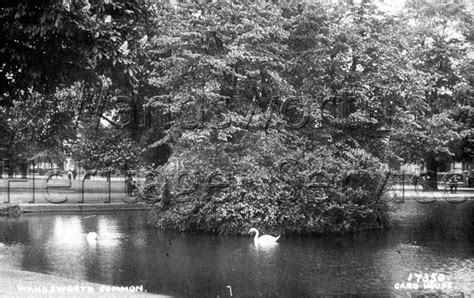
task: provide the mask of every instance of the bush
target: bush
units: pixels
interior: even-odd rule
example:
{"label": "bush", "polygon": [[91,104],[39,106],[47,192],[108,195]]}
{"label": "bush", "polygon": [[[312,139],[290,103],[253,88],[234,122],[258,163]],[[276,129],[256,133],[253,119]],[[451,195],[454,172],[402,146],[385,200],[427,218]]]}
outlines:
{"label": "bush", "polygon": [[[209,145],[206,150],[189,148],[182,153],[173,157],[167,165],[159,168],[150,183],[162,185],[168,180],[169,194],[160,193],[168,198],[170,202],[156,204],[149,217],[149,222],[158,228],[182,231],[191,231],[227,234],[245,234],[252,227],[277,233],[317,234],[326,233],[344,233],[373,228],[382,228],[387,226],[386,213],[387,209],[380,198],[384,195],[383,186],[386,175],[378,171],[380,164],[378,160],[361,149],[349,149],[341,152],[341,148],[326,146],[315,152],[306,153],[286,151],[268,136],[255,137],[253,145],[236,150],[230,146],[223,150],[216,150],[215,146]],[[178,168],[178,160],[186,161]],[[277,160],[275,156],[285,156]]]}

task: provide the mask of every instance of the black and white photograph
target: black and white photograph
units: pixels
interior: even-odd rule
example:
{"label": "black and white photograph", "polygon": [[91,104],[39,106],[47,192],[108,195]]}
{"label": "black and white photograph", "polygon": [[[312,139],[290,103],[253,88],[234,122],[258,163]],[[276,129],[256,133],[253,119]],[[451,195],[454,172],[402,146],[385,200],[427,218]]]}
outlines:
{"label": "black and white photograph", "polygon": [[0,297],[474,297],[474,0],[2,0],[0,6]]}

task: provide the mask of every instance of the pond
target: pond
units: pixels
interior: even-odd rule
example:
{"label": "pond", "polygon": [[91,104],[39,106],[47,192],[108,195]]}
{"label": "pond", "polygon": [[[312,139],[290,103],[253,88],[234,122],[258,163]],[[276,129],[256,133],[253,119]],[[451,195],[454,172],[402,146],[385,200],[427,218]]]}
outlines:
{"label": "pond", "polygon": [[[470,201],[460,204],[441,202],[424,204],[408,201],[396,206],[395,226],[389,231],[375,231],[342,236],[301,237],[291,236],[283,237],[278,245],[266,248],[256,247],[250,237],[229,237],[208,235],[180,234],[156,230],[146,225],[146,212],[140,211],[93,214],[88,213],[41,215],[24,215],[19,218],[0,218],[0,243],[11,245],[0,249],[1,261],[23,270],[45,273],[82,280],[120,286],[142,285],[148,292],[178,296],[230,296],[230,291],[235,296],[288,296],[297,297],[321,295],[338,295],[353,294],[385,296],[413,295],[427,293],[458,295],[470,295],[474,286],[474,202]],[[85,236],[94,230],[98,235],[97,241],[88,241]],[[426,283],[430,279],[437,282]]]}

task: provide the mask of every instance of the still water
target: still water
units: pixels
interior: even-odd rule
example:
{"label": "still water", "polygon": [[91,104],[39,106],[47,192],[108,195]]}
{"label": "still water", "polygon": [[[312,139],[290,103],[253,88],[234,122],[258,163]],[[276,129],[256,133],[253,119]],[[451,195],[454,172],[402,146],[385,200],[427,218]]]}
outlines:
{"label": "still water", "polygon": [[[460,204],[442,202],[423,204],[409,201],[396,206],[395,225],[391,230],[341,236],[307,237],[284,237],[277,246],[266,248],[256,247],[250,237],[227,237],[207,235],[179,234],[158,231],[146,225],[146,212],[103,213],[99,214],[25,215],[16,219],[0,218],[0,242],[7,245],[0,249],[0,262],[21,269],[89,281],[120,286],[143,285],[148,292],[180,296],[227,297],[232,289],[233,296],[284,296],[299,297],[325,295],[337,295],[414,296],[425,293],[445,294],[457,296],[474,294],[474,202],[470,201]],[[425,274],[435,277],[441,287],[444,280],[445,289],[424,289],[422,278],[428,278]],[[97,232],[99,239],[95,241],[87,241],[86,236],[91,231]],[[411,286],[419,289],[405,289]]]}

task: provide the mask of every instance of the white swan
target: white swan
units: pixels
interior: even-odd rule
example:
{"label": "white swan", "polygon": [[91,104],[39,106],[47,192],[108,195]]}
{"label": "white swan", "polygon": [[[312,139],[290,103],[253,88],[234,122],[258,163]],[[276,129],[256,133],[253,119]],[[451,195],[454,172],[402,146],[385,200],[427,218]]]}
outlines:
{"label": "white swan", "polygon": [[254,240],[255,244],[265,245],[266,244],[273,244],[277,242],[280,237],[280,236],[275,237],[270,235],[263,235],[259,237],[259,233],[257,229],[253,228],[251,228],[249,232],[250,233],[255,232],[255,235]]}
{"label": "white swan", "polygon": [[92,242],[97,240],[98,236],[96,232],[91,232],[87,234],[87,241]]}

